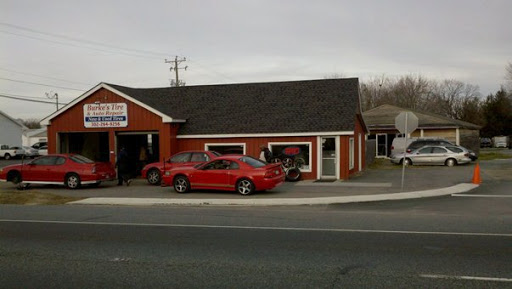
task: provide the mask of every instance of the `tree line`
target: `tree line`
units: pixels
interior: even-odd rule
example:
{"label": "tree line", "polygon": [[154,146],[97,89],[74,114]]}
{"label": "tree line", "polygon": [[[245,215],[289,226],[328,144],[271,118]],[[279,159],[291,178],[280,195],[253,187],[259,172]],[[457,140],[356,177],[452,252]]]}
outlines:
{"label": "tree line", "polygon": [[512,135],[512,62],[506,66],[505,84],[495,93],[482,97],[478,86],[451,79],[443,80],[433,80],[420,75],[408,75],[392,78],[387,77],[373,78],[366,82],[362,82],[360,86],[362,111],[366,111],[384,104],[389,104],[413,110],[433,113],[454,119],[468,122],[482,126],[479,134],[483,137],[492,137],[498,135]]}

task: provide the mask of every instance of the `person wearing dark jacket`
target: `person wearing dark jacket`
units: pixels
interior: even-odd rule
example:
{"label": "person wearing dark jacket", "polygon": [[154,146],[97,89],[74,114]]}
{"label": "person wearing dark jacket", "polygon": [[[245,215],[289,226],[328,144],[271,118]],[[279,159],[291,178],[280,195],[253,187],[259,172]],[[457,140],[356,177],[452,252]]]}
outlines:
{"label": "person wearing dark jacket", "polygon": [[260,150],[261,150],[260,154],[259,159],[265,162],[270,163],[272,154],[271,153],[271,152],[264,144],[260,145]]}
{"label": "person wearing dark jacket", "polygon": [[122,147],[119,153],[118,158],[116,164],[116,166],[118,170],[118,186],[123,185],[123,183],[126,183],[128,187],[129,186],[131,182],[130,176],[129,163],[128,155],[126,149]]}

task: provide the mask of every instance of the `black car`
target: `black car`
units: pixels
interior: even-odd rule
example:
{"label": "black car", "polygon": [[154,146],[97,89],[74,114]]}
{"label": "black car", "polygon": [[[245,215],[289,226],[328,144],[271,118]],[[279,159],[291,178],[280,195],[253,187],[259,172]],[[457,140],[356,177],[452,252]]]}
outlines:
{"label": "black car", "polygon": [[41,147],[46,146],[47,146],[47,142],[41,141],[43,142],[38,142],[32,145],[32,148],[37,149],[41,149]]}
{"label": "black car", "polygon": [[454,145],[450,142],[446,140],[442,139],[419,139],[410,143],[410,144],[407,148],[407,153],[413,152],[412,151],[424,146],[452,146]]}
{"label": "black car", "polygon": [[480,141],[480,148],[488,147],[492,147],[492,143],[490,138],[481,138]]}

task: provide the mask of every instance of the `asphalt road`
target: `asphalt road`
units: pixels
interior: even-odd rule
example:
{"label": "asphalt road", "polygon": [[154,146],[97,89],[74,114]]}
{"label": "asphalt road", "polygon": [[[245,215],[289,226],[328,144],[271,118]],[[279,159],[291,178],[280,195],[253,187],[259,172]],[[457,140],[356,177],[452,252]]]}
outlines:
{"label": "asphalt road", "polygon": [[512,198],[491,197],[496,193],[483,188],[480,194],[488,193],[490,197],[455,197],[360,204],[265,208],[166,207],[50,206],[2,206],[0,213],[0,278],[1,288],[259,288],[512,288]]}

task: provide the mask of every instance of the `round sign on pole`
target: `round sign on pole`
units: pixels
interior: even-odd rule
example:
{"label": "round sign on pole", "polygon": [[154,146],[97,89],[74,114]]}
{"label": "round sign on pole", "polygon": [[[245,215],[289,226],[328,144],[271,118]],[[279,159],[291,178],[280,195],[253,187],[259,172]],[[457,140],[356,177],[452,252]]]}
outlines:
{"label": "round sign on pole", "polygon": [[395,119],[395,126],[399,132],[405,134],[409,134],[413,132],[418,126],[418,119],[413,112],[401,112]]}

